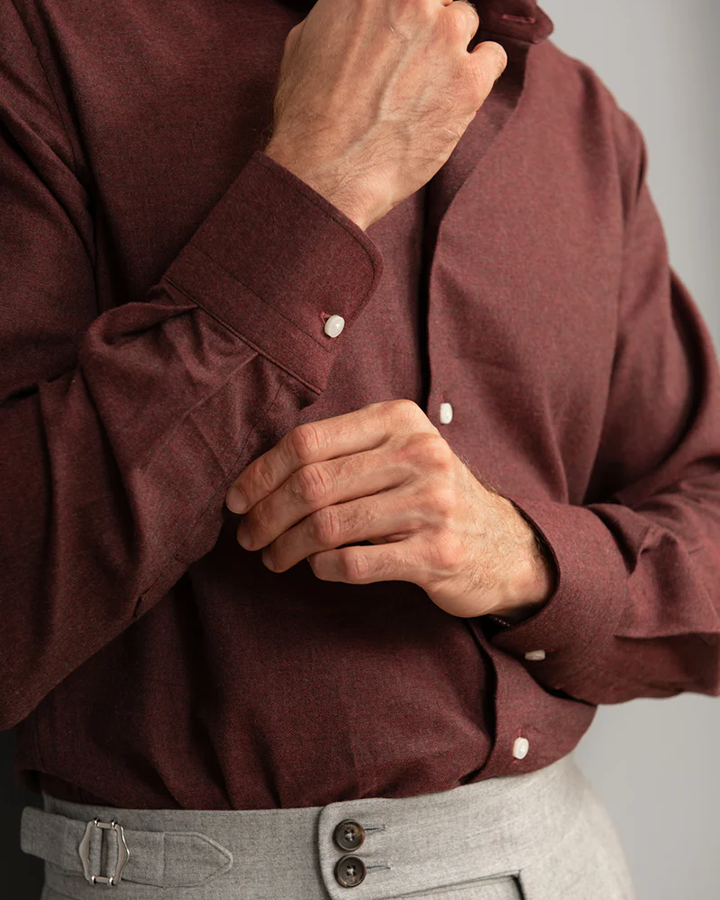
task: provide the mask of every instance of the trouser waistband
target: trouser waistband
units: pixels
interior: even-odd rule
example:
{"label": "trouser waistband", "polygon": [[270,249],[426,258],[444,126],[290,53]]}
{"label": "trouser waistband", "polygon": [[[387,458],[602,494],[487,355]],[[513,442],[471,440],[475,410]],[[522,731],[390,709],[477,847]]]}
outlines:
{"label": "trouser waistband", "polygon": [[21,849],[46,860],[46,885],[71,898],[97,897],[98,887],[112,880],[126,897],[142,898],[158,895],[143,886],[174,887],[173,900],[206,897],[271,897],[275,900],[319,900],[328,896],[334,900],[375,900],[482,878],[510,877],[549,852],[573,826],[589,785],[570,754],[542,770],[515,776],[493,778],[435,793],[403,798],[370,797],[313,807],[239,811],[126,809],[75,803],[43,795],[45,810],[25,806],[21,822]]}

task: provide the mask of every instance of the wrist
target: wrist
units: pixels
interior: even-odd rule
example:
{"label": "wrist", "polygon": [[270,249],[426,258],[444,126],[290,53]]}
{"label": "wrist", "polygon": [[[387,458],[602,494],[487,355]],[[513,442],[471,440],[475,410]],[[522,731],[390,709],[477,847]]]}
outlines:
{"label": "wrist", "polygon": [[522,539],[515,545],[514,564],[506,579],[498,586],[497,601],[491,613],[514,623],[530,617],[543,608],[554,592],[557,581],[557,573],[551,551],[531,524],[525,519],[514,505],[507,501],[512,507],[511,515],[514,519],[514,523],[522,535]]}
{"label": "wrist", "polygon": [[356,185],[349,184],[347,179],[335,172],[323,171],[319,165],[304,162],[280,143],[271,141],[262,152],[299,178],[349,218],[364,231],[381,216],[377,215],[368,199],[369,193],[362,190]]}

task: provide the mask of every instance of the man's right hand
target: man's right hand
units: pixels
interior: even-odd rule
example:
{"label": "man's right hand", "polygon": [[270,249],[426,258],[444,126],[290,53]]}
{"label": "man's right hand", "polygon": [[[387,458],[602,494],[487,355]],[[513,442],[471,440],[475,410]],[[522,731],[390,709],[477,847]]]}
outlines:
{"label": "man's right hand", "polygon": [[470,54],[466,50],[480,23],[474,7],[465,0],[319,0],[306,18],[289,31],[285,44],[274,107],[274,129],[264,152],[313,187],[365,230],[428,182],[447,160],[508,62],[503,46],[493,41],[479,42]]}

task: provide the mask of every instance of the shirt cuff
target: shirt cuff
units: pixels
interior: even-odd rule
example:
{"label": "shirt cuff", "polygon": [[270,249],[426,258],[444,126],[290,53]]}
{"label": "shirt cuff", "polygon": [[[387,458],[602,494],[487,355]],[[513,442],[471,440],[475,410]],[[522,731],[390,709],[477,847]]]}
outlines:
{"label": "shirt cuff", "polygon": [[616,540],[599,515],[589,508],[550,500],[505,495],[541,536],[550,552],[556,571],[555,589],[545,605],[527,619],[514,625],[495,615],[481,616],[480,620],[490,620],[490,641],[494,646],[516,657],[529,667],[536,680],[553,689],[567,688],[570,694],[577,678],[594,664],[612,641],[628,596],[628,573]]}
{"label": "shirt cuff", "polygon": [[[163,279],[267,357],[318,392],[325,387],[334,356],[381,280],[383,263],[379,248],[352,219],[285,167],[258,149],[164,273]],[[334,337],[325,333],[325,321],[331,316],[341,316],[344,322],[341,332]]]}

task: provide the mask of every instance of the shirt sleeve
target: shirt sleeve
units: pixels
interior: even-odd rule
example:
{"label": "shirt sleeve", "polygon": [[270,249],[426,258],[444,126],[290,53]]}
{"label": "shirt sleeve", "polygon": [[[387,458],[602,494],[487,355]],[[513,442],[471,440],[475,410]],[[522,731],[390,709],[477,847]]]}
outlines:
{"label": "shirt sleeve", "polygon": [[[95,281],[99,268],[108,269],[94,242],[93,203],[41,65],[13,4],[2,4],[0,20],[0,408],[0,729],[19,723],[66,676],[151,608],[218,539],[227,487],[251,459],[256,432],[316,401],[325,387],[333,361],[382,277],[382,258],[374,242],[333,204],[258,149],[200,223],[190,223],[189,237],[144,298],[120,297],[111,309],[99,310]],[[346,319],[342,334],[326,336],[323,322],[334,313]]]}
{"label": "shirt sleeve", "polygon": [[585,504],[573,505],[537,496],[507,496],[548,545],[557,576],[555,590],[542,609],[515,625],[494,616],[483,617],[492,645],[520,660],[542,686],[593,704],[621,702],[641,697],[667,697],[687,691],[720,696],[720,375],[717,356],[708,328],[686,286],[669,264],[665,234],[646,181],[647,152],[643,136],[633,119],[618,108],[618,130],[627,203],[622,285],[619,299],[617,344],[602,435]]}

